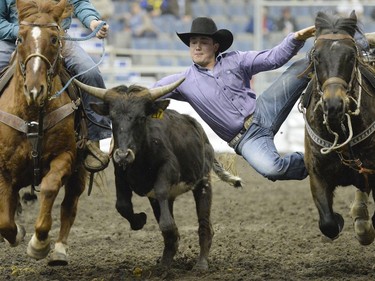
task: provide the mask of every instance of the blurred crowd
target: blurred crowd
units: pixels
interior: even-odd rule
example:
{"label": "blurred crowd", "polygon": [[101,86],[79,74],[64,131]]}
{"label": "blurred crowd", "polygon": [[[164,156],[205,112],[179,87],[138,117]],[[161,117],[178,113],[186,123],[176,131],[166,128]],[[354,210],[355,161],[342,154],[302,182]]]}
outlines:
{"label": "blurred crowd", "polygon": [[131,32],[132,36],[137,37],[156,37],[159,31],[153,22],[153,19],[165,15],[169,15],[173,16],[178,20],[190,21],[192,16],[191,4],[195,0],[91,0],[91,1],[101,14],[103,18],[115,24],[115,31],[122,31]]}
{"label": "blurred crowd", "polygon": [[[135,38],[163,38],[164,33],[170,33],[173,37],[175,32],[188,31],[192,18],[199,16],[211,16],[220,27],[230,29],[234,34],[243,33],[254,34],[254,8],[255,0],[91,0],[91,1],[111,27],[111,32],[109,38],[110,43],[122,47],[131,47],[131,40]],[[309,25],[314,24],[314,16],[313,7],[305,6],[296,7],[290,6],[277,6],[264,6],[262,9],[262,18],[261,27],[262,33],[265,38],[279,34],[280,38],[291,32],[295,31]],[[361,4],[360,0],[341,0],[337,7],[328,6],[324,8],[334,10],[339,14],[348,14],[353,8],[360,19],[367,9]],[[374,21],[375,15],[375,7],[370,7],[373,12],[367,11],[367,15]],[[234,6],[238,6],[238,9],[234,9]]]}

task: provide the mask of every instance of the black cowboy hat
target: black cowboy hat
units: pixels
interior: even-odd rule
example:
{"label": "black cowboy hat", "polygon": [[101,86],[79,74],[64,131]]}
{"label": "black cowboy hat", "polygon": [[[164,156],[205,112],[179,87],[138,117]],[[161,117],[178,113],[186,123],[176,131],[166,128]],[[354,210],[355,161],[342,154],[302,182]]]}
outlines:
{"label": "black cowboy hat", "polygon": [[219,52],[223,52],[231,46],[233,42],[233,36],[230,31],[226,29],[222,29],[218,30],[216,25],[214,21],[210,18],[204,17],[199,17],[194,19],[192,23],[190,33],[177,33],[178,37],[188,46],[190,46],[190,37],[195,36],[200,36],[198,35],[212,37],[215,41],[219,43],[220,47],[219,48]]}

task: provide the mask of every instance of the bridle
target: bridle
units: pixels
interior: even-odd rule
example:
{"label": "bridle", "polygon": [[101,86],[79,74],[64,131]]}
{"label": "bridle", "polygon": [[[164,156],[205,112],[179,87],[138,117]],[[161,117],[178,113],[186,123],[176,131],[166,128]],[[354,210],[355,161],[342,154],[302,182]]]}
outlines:
{"label": "bridle", "polygon": [[[353,69],[352,68],[351,78],[349,83],[341,78],[337,77],[332,77],[327,79],[323,84],[319,81],[317,75],[316,77],[318,94],[322,95],[326,87],[332,84],[340,84],[343,88],[347,90],[347,93],[351,93],[353,90],[353,83],[356,77],[360,76],[358,65],[357,60]],[[328,34],[319,35],[314,42],[314,47],[316,42],[320,40],[340,41],[341,40],[350,40],[353,44],[353,46],[356,50],[357,57],[359,52],[355,41],[353,37],[347,34],[330,33]],[[315,47],[310,54],[311,56],[314,72],[317,73],[316,68],[316,63],[314,59],[314,55]]]}
{"label": "bridle", "polygon": [[[321,150],[321,154],[327,154],[333,151],[337,151],[347,145],[354,145],[353,143],[353,131],[351,121],[351,116],[355,115],[355,116],[359,115],[362,91],[361,82],[362,84],[362,77],[358,65],[358,60],[357,58],[352,71],[350,81],[348,82],[339,77],[329,77],[323,84],[318,80],[316,64],[314,57],[315,47],[310,54],[313,67],[316,79],[316,89],[321,99],[315,104],[314,111],[323,104],[323,92],[329,85],[336,84],[340,84],[345,90],[346,88],[347,99],[351,100],[356,106],[355,110],[353,111],[348,108],[345,113],[349,134],[346,140],[342,143],[338,144],[339,134],[335,132],[331,129],[327,120],[327,116],[323,113],[324,123],[328,131],[334,136],[334,142],[331,143],[318,137],[313,131],[306,120],[306,124],[310,137],[318,144],[324,146]],[[345,34],[330,33],[321,35],[316,38],[315,43],[320,40],[332,40],[330,41],[348,40],[352,41],[354,48],[355,46],[357,57],[359,53],[357,46],[352,36]],[[354,92],[354,82],[357,78],[359,84],[358,91],[358,97],[356,101],[350,94]],[[361,136],[356,136],[354,139],[363,141],[361,140],[365,139]]]}
{"label": "bridle", "polygon": [[[33,176],[32,191],[37,189],[35,187],[40,184],[41,176],[41,157],[42,143],[45,130],[47,130],[54,126],[66,117],[73,113],[78,107],[80,100],[78,99],[59,108],[49,113],[45,116],[44,104],[39,110],[38,121],[31,121],[31,122],[23,120],[17,116],[0,110],[0,122],[1,122],[13,128],[22,133],[25,133],[32,146],[31,156],[33,160],[34,172]],[[57,65],[61,55],[62,45],[60,36],[58,42],[59,46],[58,51],[52,63],[43,54],[37,53],[33,53],[26,57],[25,62],[19,62],[20,67],[23,78],[26,79],[26,66],[32,57],[39,57],[48,65],[47,76],[47,94],[50,98],[53,78],[57,75]],[[60,26],[56,23],[38,24],[25,21],[21,21],[20,25],[45,28],[56,28],[60,32]]]}
{"label": "bridle", "polygon": [[[47,75],[47,96],[50,97],[53,77],[55,77],[57,73],[56,69],[58,62],[61,57],[62,43],[61,38],[58,38],[58,45],[59,45],[57,53],[52,63],[43,54],[39,53],[33,53],[27,56],[24,62],[21,61],[19,62],[21,73],[24,79],[26,78],[26,66],[28,62],[29,62],[31,58],[38,57],[42,59],[47,65],[48,66]],[[20,21],[20,25],[36,27],[45,28],[57,28],[59,32],[60,30],[60,26],[56,23],[51,23],[41,24],[33,23],[25,21]],[[18,45],[18,40],[17,38],[16,44]]]}
{"label": "bridle", "polygon": [[[314,112],[323,103],[322,98],[324,90],[328,85],[335,84],[341,85],[346,91],[348,98],[355,103],[356,109],[352,111],[348,108],[346,111],[345,115],[347,119],[347,126],[349,131],[349,135],[343,143],[337,143],[338,139],[338,133],[332,131],[324,115],[323,114],[324,124],[326,125],[328,132],[335,136],[335,139],[333,143],[323,139],[314,132],[309,123],[306,117],[306,111],[303,112],[305,120],[306,130],[312,140],[317,144],[322,147],[320,151],[323,154],[327,154],[333,151],[337,153],[342,163],[364,175],[374,174],[375,170],[370,169],[363,167],[362,163],[351,151],[351,147],[361,142],[370,136],[375,132],[375,122],[374,122],[362,132],[357,135],[353,136],[353,130],[351,122],[351,116],[357,116],[360,114],[360,110],[362,90],[362,75],[359,68],[359,60],[358,62],[359,52],[356,43],[351,35],[343,34],[324,34],[317,37],[316,41],[321,40],[351,40],[356,50],[356,61],[352,70],[350,82],[348,82],[338,77],[334,77],[328,78],[322,85],[316,76],[317,71],[314,59],[313,58],[314,48],[311,53],[313,69],[316,77],[317,91],[321,97],[313,109]],[[349,94],[358,91],[357,101]],[[347,159],[344,155],[343,151],[347,150],[350,154],[350,159]],[[354,89],[354,82],[358,81],[358,89]]]}

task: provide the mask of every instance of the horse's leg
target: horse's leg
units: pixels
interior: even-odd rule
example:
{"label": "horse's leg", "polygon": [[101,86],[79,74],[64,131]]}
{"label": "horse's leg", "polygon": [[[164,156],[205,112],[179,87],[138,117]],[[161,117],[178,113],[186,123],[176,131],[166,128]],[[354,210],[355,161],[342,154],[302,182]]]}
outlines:
{"label": "horse's leg", "polygon": [[72,165],[74,157],[69,151],[61,154],[51,161],[49,171],[42,179],[40,187],[40,210],[35,225],[35,232],[28,244],[27,253],[30,257],[37,259],[42,259],[46,257],[50,250],[50,241],[49,234],[52,224],[52,208],[57,195],[62,185],[62,179],[68,177],[72,170]]}
{"label": "horse's leg", "polygon": [[4,241],[4,239],[13,247],[17,246],[23,239],[26,233],[24,227],[19,225],[15,223],[14,217],[18,206],[19,198],[18,192],[14,191],[9,185],[7,186],[3,183],[0,187],[1,192],[0,201],[0,240]]}
{"label": "horse's leg", "polygon": [[319,180],[315,174],[311,173],[310,175],[310,186],[314,202],[318,210],[319,214],[319,227],[322,233],[326,236],[333,240],[334,239],[338,238],[339,233],[342,231],[344,225],[344,221],[341,215],[333,212],[332,203],[333,205],[333,188],[323,181]]}
{"label": "horse's leg", "polygon": [[56,241],[54,249],[51,254],[48,264],[52,266],[59,265],[67,265],[67,250],[68,246],[67,242],[70,231],[76,217],[78,201],[80,196],[84,190],[86,181],[84,168],[81,164],[76,172],[70,177],[68,181],[65,185],[65,192],[64,199],[61,205],[61,223],[59,235],[58,239]]}
{"label": "horse's leg", "polygon": [[375,237],[375,231],[371,220],[368,211],[367,202],[368,204],[368,193],[360,191],[361,190],[356,190],[355,199],[351,208],[351,216],[354,221],[354,227],[357,238],[361,245],[369,245],[374,241]]}
{"label": "horse's leg", "polygon": [[197,262],[194,268],[196,270],[208,270],[208,257],[211,246],[214,233],[211,223],[210,216],[211,216],[212,194],[212,188],[210,179],[210,175],[208,175],[208,178],[202,181],[193,191],[195,201],[196,205],[196,209],[198,220],[199,225],[198,232],[199,236],[200,254]]}

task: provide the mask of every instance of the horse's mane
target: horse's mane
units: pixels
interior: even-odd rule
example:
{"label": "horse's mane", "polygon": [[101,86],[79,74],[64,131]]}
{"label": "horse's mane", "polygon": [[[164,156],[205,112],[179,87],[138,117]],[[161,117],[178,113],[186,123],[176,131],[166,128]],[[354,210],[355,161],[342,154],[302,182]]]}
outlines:
{"label": "horse's mane", "polygon": [[[63,6],[64,11],[61,11],[61,9],[57,9],[56,1],[52,0],[48,1],[44,0],[35,0],[21,1],[17,0],[17,4],[18,14],[19,20],[21,21],[27,18],[30,22],[34,22],[34,21],[42,16],[42,14],[49,14],[60,24],[61,20],[69,16],[73,12],[73,7],[67,2],[66,6]],[[57,16],[61,14],[63,15],[61,17]]]}
{"label": "horse's mane", "polygon": [[317,36],[320,35],[323,30],[332,33],[344,33],[348,34],[353,37],[357,31],[362,35],[363,33],[357,24],[357,18],[354,12],[347,18],[340,17],[334,14],[327,14],[323,12],[318,12],[315,20],[315,24],[317,31]]}

